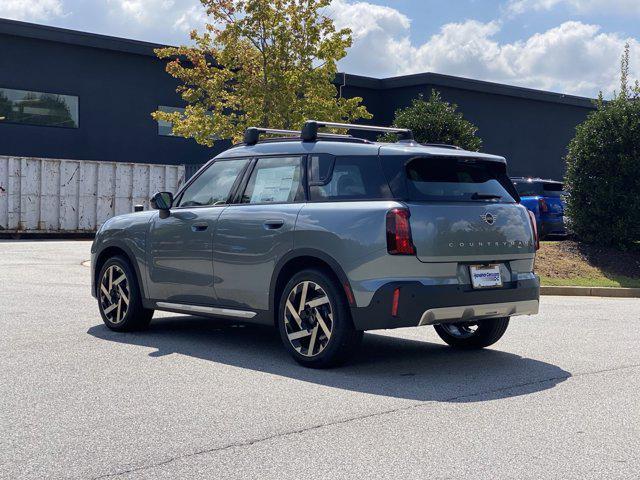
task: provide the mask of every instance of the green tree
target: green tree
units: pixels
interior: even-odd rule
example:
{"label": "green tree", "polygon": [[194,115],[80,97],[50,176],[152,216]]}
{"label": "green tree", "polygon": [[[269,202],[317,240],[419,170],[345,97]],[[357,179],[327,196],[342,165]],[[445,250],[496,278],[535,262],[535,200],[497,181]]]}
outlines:
{"label": "green tree", "polygon": [[627,249],[635,246],[640,239],[640,87],[637,82],[633,87],[629,86],[628,78],[629,66],[629,45],[626,45],[621,64],[621,80],[620,91],[615,93],[612,100],[604,102],[602,92],[596,102],[596,110],[589,115],[586,121],[577,127],[575,137],[570,144],[567,158],[566,187],[570,193],[567,203],[572,228],[578,237],[588,243],[596,243]]}
{"label": "green tree", "polygon": [[349,99],[337,98],[337,88],[332,82],[335,76],[337,62],[344,57],[351,44],[351,33],[349,29],[336,30],[333,21],[321,12],[330,5],[330,0],[201,0],[209,19],[204,32],[193,31],[190,35],[195,45],[157,49],[159,58],[168,59],[166,71],[181,82],[178,92],[188,104],[184,113],[153,112],[153,118],[172,122],[175,135],[194,138],[200,144],[211,145],[215,137],[239,140],[247,126],[261,126],[275,128],[300,128],[305,120],[312,118],[333,121],[347,121],[371,117],[359,97]]}
{"label": "green tree", "polygon": [[[412,130],[416,141],[420,143],[437,143],[455,145],[470,151],[479,151],[483,141],[476,135],[477,129],[473,124],[465,119],[461,113],[457,111],[457,105],[444,101],[438,91],[432,90],[430,98],[425,100],[422,94],[412,101],[411,105],[405,108],[398,109],[395,113],[394,126],[400,128],[408,128]],[[380,137],[384,141],[395,141],[396,136],[392,134]]]}

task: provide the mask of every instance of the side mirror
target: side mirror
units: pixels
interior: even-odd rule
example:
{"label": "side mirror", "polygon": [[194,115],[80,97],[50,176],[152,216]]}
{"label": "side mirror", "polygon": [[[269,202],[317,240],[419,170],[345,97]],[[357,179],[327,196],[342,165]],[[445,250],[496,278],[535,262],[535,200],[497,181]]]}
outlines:
{"label": "side mirror", "polygon": [[173,204],[173,194],[170,192],[156,192],[150,200],[151,207],[160,211],[160,217],[165,218],[169,216],[169,211]]}

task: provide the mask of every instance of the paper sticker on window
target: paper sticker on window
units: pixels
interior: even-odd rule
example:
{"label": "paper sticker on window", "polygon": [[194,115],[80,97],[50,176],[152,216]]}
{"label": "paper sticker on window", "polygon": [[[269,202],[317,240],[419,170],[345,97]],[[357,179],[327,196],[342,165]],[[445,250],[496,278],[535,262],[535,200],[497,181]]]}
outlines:
{"label": "paper sticker on window", "polygon": [[256,174],[255,181],[250,203],[284,203],[292,201],[291,196],[297,189],[298,184],[297,173],[298,165],[288,165],[278,167],[259,169]]}

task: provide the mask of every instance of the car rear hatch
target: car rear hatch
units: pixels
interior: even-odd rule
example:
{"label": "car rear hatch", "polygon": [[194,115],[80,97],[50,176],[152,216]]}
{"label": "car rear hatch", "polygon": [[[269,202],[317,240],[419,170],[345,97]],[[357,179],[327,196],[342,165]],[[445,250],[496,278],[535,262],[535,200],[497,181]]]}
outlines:
{"label": "car rear hatch", "polygon": [[526,209],[518,203],[519,197],[507,175],[505,162],[470,157],[428,156],[414,156],[402,160],[385,157],[383,162],[394,193],[401,195],[410,211],[410,224],[417,257],[421,262],[499,262],[533,257],[535,250],[532,226]]}

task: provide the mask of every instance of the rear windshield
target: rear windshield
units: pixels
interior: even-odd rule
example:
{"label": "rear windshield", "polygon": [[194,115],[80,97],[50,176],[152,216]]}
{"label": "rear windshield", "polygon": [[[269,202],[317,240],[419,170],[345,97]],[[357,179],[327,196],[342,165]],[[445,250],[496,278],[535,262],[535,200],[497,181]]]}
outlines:
{"label": "rear windshield", "polygon": [[516,195],[512,185],[504,172],[504,165],[495,166],[487,162],[479,162],[455,159],[430,159],[418,158],[410,161],[406,166],[407,187],[409,199],[420,201],[470,201],[493,202],[515,202]]}
{"label": "rear windshield", "polygon": [[562,183],[524,180],[518,180],[513,182],[520,196],[536,196],[559,197],[565,194]]}

